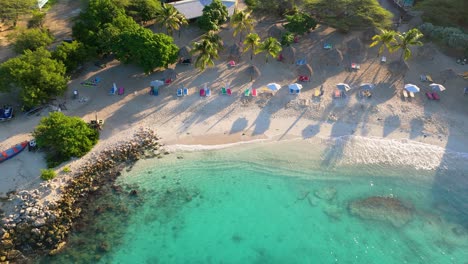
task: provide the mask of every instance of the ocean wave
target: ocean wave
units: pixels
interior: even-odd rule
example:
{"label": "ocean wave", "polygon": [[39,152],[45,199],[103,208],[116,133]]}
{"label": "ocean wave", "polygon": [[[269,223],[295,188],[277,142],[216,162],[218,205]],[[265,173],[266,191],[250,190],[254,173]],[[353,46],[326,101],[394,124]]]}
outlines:
{"label": "ocean wave", "polygon": [[164,146],[165,150],[169,151],[170,152],[182,151],[187,152],[192,152],[208,150],[215,150],[228,148],[241,145],[257,143],[271,141],[270,139],[253,139],[255,140],[245,141],[241,141],[233,143],[222,144],[216,145],[203,145],[199,144],[195,145],[188,145],[180,144],[168,145]]}

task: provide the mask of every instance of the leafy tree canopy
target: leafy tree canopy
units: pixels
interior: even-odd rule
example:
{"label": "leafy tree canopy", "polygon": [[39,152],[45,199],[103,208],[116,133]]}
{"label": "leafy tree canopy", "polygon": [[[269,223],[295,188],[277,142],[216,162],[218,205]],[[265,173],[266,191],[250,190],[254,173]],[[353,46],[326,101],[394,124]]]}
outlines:
{"label": "leafy tree canopy", "polygon": [[15,27],[19,17],[20,16],[26,14],[32,11],[37,5],[37,0],[0,0],[0,20],[8,24],[12,23]]}
{"label": "leafy tree canopy", "polygon": [[173,42],[173,38],[164,34],[154,34],[151,30],[139,27],[138,29],[124,32],[120,35],[119,40],[114,43],[113,50],[119,60],[125,63],[130,63],[132,62],[142,67],[146,74],[158,67],[167,67],[168,65],[176,62],[178,57],[178,47]]}
{"label": "leafy tree canopy", "polygon": [[155,18],[157,13],[161,8],[161,4],[160,1],[156,0],[132,0],[126,8],[127,14],[133,18],[136,22],[141,22],[145,23]]}
{"label": "leafy tree canopy", "polygon": [[66,66],[67,73],[71,73],[74,70],[81,64],[85,62],[93,52],[88,50],[82,43],[77,41],[74,41],[70,43],[64,42],[58,46],[57,46],[56,50],[52,52],[52,57],[57,60],[62,62]]}
{"label": "leafy tree canopy", "polygon": [[203,15],[197,20],[199,27],[203,30],[208,31],[212,30],[216,31],[219,30],[219,26],[226,22],[228,18],[228,11],[225,5],[219,0],[213,0],[211,4],[204,7],[203,11]]}
{"label": "leafy tree canopy", "polygon": [[311,29],[316,29],[314,28],[318,25],[315,19],[310,16],[310,15],[303,12],[299,12],[292,15],[286,15],[286,20],[287,18],[288,23],[284,25],[285,28],[292,33],[302,35],[307,32]]}
{"label": "leafy tree canopy", "polygon": [[43,48],[40,48],[35,51],[26,50],[24,54],[8,60],[0,65],[0,90],[4,91],[8,91],[15,88],[20,90],[20,99],[26,109],[39,105],[50,100],[56,96],[63,94],[67,87],[68,77],[65,76],[66,69],[63,63],[55,60],[51,58],[52,56],[50,52]]}
{"label": "leafy tree canopy", "polygon": [[46,30],[41,29],[37,28],[30,29],[24,30],[13,36],[15,40],[13,46],[16,53],[20,54],[27,50],[31,50],[33,51],[41,47],[46,47],[53,42],[54,38],[52,34]]}
{"label": "leafy tree canopy", "polygon": [[357,1],[353,0],[306,0],[306,5],[314,15],[316,17],[320,20],[343,31],[347,31],[353,28],[363,28],[371,26],[378,28],[390,28],[392,21],[392,14],[381,6],[380,5],[377,0],[361,0]]}
{"label": "leafy tree canopy", "polygon": [[250,8],[258,12],[262,12],[270,14],[280,15],[281,16],[289,11],[293,9],[295,4],[301,4],[302,0],[297,0],[293,1],[289,0],[245,0],[245,2],[249,7]]}
{"label": "leafy tree canopy", "polygon": [[423,1],[418,1],[416,8],[424,11],[422,17],[425,22],[429,22],[435,25],[441,26],[460,27],[464,28],[466,31],[468,28],[468,6],[466,0],[425,0]]}
{"label": "leafy tree canopy", "polygon": [[39,124],[32,133],[39,147],[45,150],[47,154],[46,156],[47,162],[49,167],[53,167],[58,165],[62,162],[66,161],[73,157],[81,157],[91,150],[92,148],[98,141],[99,136],[98,131],[91,128],[81,119],[77,117],[69,117],[60,112],[53,112],[47,117],[42,118]]}

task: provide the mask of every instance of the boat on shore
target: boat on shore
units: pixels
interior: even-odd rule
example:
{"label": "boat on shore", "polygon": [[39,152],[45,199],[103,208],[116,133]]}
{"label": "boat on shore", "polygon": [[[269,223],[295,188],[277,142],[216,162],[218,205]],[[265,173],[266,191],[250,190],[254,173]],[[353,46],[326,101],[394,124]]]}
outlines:
{"label": "boat on shore", "polygon": [[12,158],[17,155],[25,149],[28,145],[28,141],[24,141],[4,151],[1,151],[0,154],[0,163],[4,161]]}

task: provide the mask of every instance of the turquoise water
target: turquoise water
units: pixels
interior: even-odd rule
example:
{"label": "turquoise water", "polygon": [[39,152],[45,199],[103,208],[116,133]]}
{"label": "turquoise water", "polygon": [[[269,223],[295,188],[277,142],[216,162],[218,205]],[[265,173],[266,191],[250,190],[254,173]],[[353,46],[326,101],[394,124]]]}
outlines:
{"label": "turquoise water", "polygon": [[[392,167],[387,164],[340,164],[339,160],[353,160],[343,148],[334,149],[320,143],[292,142],[283,143],[264,143],[233,147],[227,149],[190,152],[178,151],[162,159],[141,161],[130,171],[118,179],[122,185],[138,187],[141,204],[121,222],[111,222],[107,219],[95,220],[114,225],[108,228],[120,233],[118,240],[111,249],[99,254],[95,262],[104,263],[383,263],[468,263],[468,231],[463,225],[466,215],[463,207],[457,207],[458,201],[468,202],[468,193],[437,181],[447,173],[465,180],[466,174],[455,171],[414,170],[409,166]],[[412,208],[413,220],[402,226],[396,227],[384,221],[362,219],[349,213],[348,205],[351,201],[372,196],[384,196],[397,198]],[[447,190],[451,191],[450,197],[445,194]]]}

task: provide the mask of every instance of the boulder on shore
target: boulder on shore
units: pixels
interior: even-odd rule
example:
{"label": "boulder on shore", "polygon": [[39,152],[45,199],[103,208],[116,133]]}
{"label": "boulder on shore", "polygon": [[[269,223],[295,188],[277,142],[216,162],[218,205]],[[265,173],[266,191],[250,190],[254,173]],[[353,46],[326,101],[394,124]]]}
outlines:
{"label": "boulder on shore", "polygon": [[349,207],[348,207],[351,214],[359,217],[364,219],[368,219],[381,221],[389,223],[396,227],[400,227],[412,220],[413,216],[413,211],[412,206],[405,205],[402,201],[392,197],[387,197],[373,196],[366,198],[357,200],[350,202]]}

